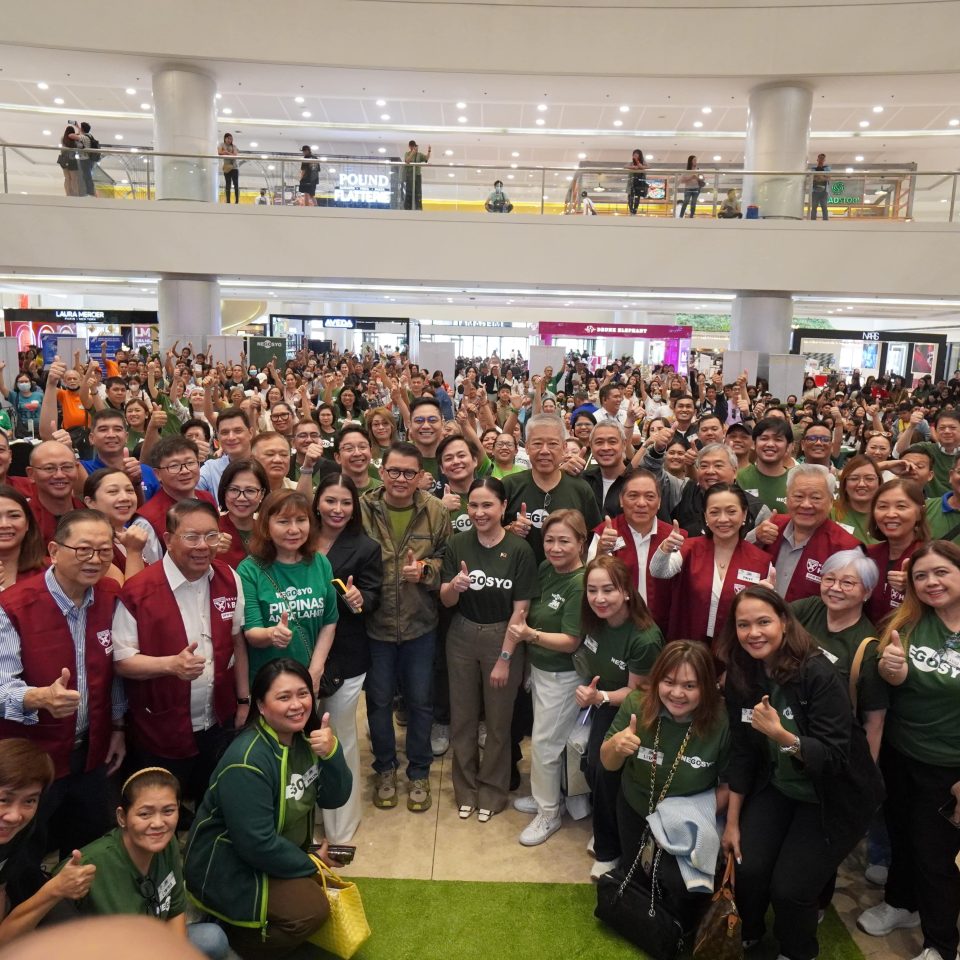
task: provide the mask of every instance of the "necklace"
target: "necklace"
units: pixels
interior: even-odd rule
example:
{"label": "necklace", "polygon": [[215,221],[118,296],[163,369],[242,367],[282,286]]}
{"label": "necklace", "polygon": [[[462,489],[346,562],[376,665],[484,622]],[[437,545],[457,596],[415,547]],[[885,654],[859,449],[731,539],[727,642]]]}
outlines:
{"label": "necklace", "polygon": [[658,751],[661,728],[662,718],[658,718],[653,747],[653,754],[651,760],[651,771],[649,809],[649,814],[653,813],[656,807],[666,796],[680,762],[683,756],[692,732],[692,721],[688,726],[686,733],[659,795],[655,802],[656,788],[656,779]]}

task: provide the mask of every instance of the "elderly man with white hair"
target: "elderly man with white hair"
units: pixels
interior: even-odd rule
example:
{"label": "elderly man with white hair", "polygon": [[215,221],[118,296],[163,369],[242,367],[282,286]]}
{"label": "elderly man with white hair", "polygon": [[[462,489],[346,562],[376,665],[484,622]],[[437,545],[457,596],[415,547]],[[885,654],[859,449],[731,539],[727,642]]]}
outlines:
{"label": "elderly man with white hair", "polygon": [[762,546],[772,557],[776,572],[776,591],[788,602],[820,595],[823,565],[831,555],[840,551],[859,548],[859,541],[829,517],[836,487],[836,480],[825,467],[812,464],[798,464],[789,471],[787,478],[787,516],[775,512],[748,534],[746,538]]}

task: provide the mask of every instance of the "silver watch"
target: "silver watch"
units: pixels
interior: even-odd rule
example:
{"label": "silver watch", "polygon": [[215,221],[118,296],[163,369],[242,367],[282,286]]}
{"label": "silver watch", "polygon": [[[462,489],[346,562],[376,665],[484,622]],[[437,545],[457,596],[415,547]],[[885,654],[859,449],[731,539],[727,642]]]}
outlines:
{"label": "silver watch", "polygon": [[787,746],[781,746],[779,749],[782,754],[794,756],[800,754],[801,742],[799,737],[795,735],[793,743]]}

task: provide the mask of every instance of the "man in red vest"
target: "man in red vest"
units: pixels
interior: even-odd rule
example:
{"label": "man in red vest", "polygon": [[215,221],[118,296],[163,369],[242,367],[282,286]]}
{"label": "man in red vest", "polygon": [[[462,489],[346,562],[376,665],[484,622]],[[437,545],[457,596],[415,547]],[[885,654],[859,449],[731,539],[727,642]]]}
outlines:
{"label": "man in red vest", "polygon": [[243,594],[237,574],[227,565],[214,559],[219,541],[219,517],[216,507],[202,500],[183,499],[170,508],[164,523],[167,552],[162,562],[147,567],[124,584],[113,623],[115,670],[126,680],[132,752],[138,766],[164,766],[179,778],[186,798],[200,799],[208,784],[210,775],[233,734],[235,717],[238,725],[245,721],[249,706],[248,663],[243,628]]}
{"label": "man in red vest", "polygon": [[[0,608],[0,738],[26,737],[52,756],[57,777],[40,802],[31,850],[41,857],[55,844],[62,858],[102,835],[110,824],[107,778],[124,760],[123,719],[126,709],[122,683],[115,677],[111,626],[119,587],[110,579],[102,580],[113,558],[113,531],[107,519],[99,511],[83,509],[69,512],[60,520],[49,547],[52,564],[42,577],[20,582],[2,593]],[[60,447],[73,458],[67,447],[55,442],[41,446]]]}
{"label": "man in red vest", "polygon": [[78,472],[78,464],[73,450],[70,446],[55,440],[42,442],[32,449],[27,475],[32,485],[28,497],[31,509],[38,523],[43,541],[47,543],[53,540],[58,521],[72,510],[82,508],[83,504],[73,495]]}
{"label": "man in red vest", "polygon": [[170,508],[176,503],[186,500],[198,499],[215,506],[215,498],[206,492],[196,490],[200,475],[200,464],[199,449],[194,441],[179,435],[171,435],[159,441],[153,449],[151,458],[161,489],[139,509],[138,514],[149,522],[162,543],[166,529],[166,519]]}
{"label": "man in red vest", "polygon": [[829,517],[837,481],[824,466],[803,463],[789,470],[786,483],[788,515],[784,516],[774,513],[745,536],[748,541],[754,541],[770,554],[776,570],[776,590],[787,602],[820,595],[821,567],[832,554],[843,550],[861,548],[860,542]]}

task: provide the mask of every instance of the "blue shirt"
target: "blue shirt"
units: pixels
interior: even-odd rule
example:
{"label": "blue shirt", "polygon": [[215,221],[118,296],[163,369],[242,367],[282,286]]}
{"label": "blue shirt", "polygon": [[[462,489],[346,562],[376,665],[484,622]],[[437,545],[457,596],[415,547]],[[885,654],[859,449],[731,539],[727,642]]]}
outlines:
{"label": "blue shirt", "polygon": [[[161,487],[153,469],[145,464],[141,464],[141,480],[143,491],[144,503],[152,498]],[[99,469],[107,468],[109,465],[103,462],[99,457],[92,459],[79,461],[86,471],[88,475]]]}
{"label": "blue shirt", "polygon": [[202,464],[200,472],[200,478],[196,489],[208,492],[217,500],[220,481],[224,472],[231,461],[225,454],[219,457],[209,459]]}

